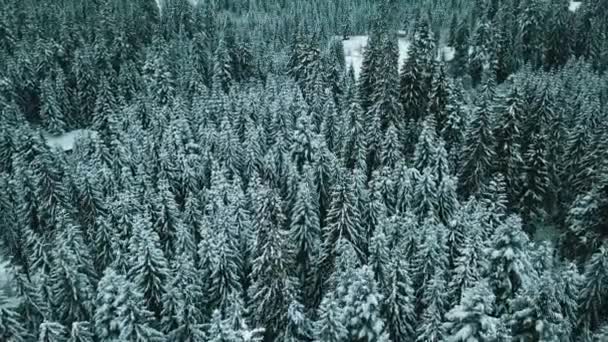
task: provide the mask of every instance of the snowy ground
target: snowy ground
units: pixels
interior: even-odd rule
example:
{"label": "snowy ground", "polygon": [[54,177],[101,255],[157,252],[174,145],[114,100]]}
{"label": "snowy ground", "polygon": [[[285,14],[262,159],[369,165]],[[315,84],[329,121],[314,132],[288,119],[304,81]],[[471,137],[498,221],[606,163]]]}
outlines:
{"label": "snowy ground", "polygon": [[8,263],[0,260],[0,292],[4,288],[9,280],[9,275],[7,267],[8,267]]}
{"label": "snowy ground", "polygon": [[580,1],[570,1],[569,6],[569,10],[572,12],[576,12],[581,5],[583,3]]}
{"label": "snowy ground", "polygon": [[57,148],[61,150],[66,151],[72,150],[77,139],[82,136],[86,134],[96,134],[94,131],[88,130],[77,129],[66,133],[62,135],[53,135],[46,133],[42,133],[45,139],[48,146],[52,148]]}
{"label": "snowy ground", "polygon": [[[347,67],[353,66],[356,79],[358,78],[363,60],[363,54],[367,45],[368,40],[368,36],[364,35],[357,36],[352,36],[348,39],[343,41],[343,45],[345,60]],[[399,70],[407,58],[410,42],[404,37],[398,37],[399,57]],[[445,60],[450,62],[454,57],[454,49],[446,46],[441,48],[439,53],[443,55]]]}

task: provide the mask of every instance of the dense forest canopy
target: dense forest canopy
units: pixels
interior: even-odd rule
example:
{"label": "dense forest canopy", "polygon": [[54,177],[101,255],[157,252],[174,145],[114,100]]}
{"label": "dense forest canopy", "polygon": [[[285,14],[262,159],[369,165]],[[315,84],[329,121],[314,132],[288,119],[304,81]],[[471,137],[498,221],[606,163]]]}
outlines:
{"label": "dense forest canopy", "polygon": [[[443,341],[608,341],[608,1],[550,0],[218,0],[214,1],[162,0],[0,0],[0,260],[7,264],[7,278],[0,289],[0,342],[235,342],[256,341],[320,342]],[[346,62],[343,40],[355,35],[367,38],[359,71]],[[407,41],[407,57],[401,66],[398,37]]]}

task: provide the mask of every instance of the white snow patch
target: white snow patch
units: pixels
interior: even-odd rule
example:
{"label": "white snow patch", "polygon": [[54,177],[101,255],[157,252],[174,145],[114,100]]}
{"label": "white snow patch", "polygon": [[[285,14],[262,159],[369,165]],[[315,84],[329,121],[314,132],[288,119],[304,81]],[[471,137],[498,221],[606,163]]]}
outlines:
{"label": "white snow patch", "polygon": [[52,135],[47,133],[43,133],[43,137],[44,137],[48,146],[53,149],[57,148],[64,151],[68,151],[72,150],[77,139],[85,135],[89,135],[90,134],[94,135],[98,134],[95,131],[82,129],[78,129],[59,135]]}
{"label": "white snow patch", "polygon": [[455,56],[455,48],[449,46],[445,46],[445,47],[440,48],[439,55],[440,53],[440,58],[442,54],[443,55],[444,61],[448,62],[453,60]]}
{"label": "white snow patch", "polygon": [[[362,64],[364,52],[368,42],[368,36],[364,35],[352,36],[348,39],[343,41],[343,45],[345,58],[346,67],[353,67],[355,75],[355,78],[358,78]],[[399,59],[399,69],[407,57],[407,52],[410,44],[408,40],[400,35],[398,39]]]}
{"label": "white snow patch", "polygon": [[581,1],[570,1],[569,6],[569,11],[574,12],[576,12],[578,10],[582,3]]}
{"label": "white snow patch", "polygon": [[8,270],[8,262],[4,261],[0,261],[0,291],[1,291],[3,287],[7,284],[10,278]]}

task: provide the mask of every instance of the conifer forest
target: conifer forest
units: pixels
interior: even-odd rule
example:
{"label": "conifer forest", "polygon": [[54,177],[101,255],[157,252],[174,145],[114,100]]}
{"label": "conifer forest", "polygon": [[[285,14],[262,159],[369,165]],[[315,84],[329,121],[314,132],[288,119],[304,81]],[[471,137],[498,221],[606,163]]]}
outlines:
{"label": "conifer forest", "polygon": [[0,342],[608,342],[608,0],[0,0]]}

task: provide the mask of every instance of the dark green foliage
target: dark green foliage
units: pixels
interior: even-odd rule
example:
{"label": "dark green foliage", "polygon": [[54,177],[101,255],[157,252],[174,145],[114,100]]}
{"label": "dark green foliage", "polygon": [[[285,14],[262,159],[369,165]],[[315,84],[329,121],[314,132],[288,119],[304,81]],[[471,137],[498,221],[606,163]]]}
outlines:
{"label": "dark green foliage", "polygon": [[606,339],[608,207],[606,109],[608,93],[605,71],[608,59],[606,1],[584,1],[576,11],[568,0],[461,0],[209,1],[192,4],[188,0],[82,1],[68,0],[47,2],[0,0],[0,341],[49,342],[347,341],[602,341]]}

